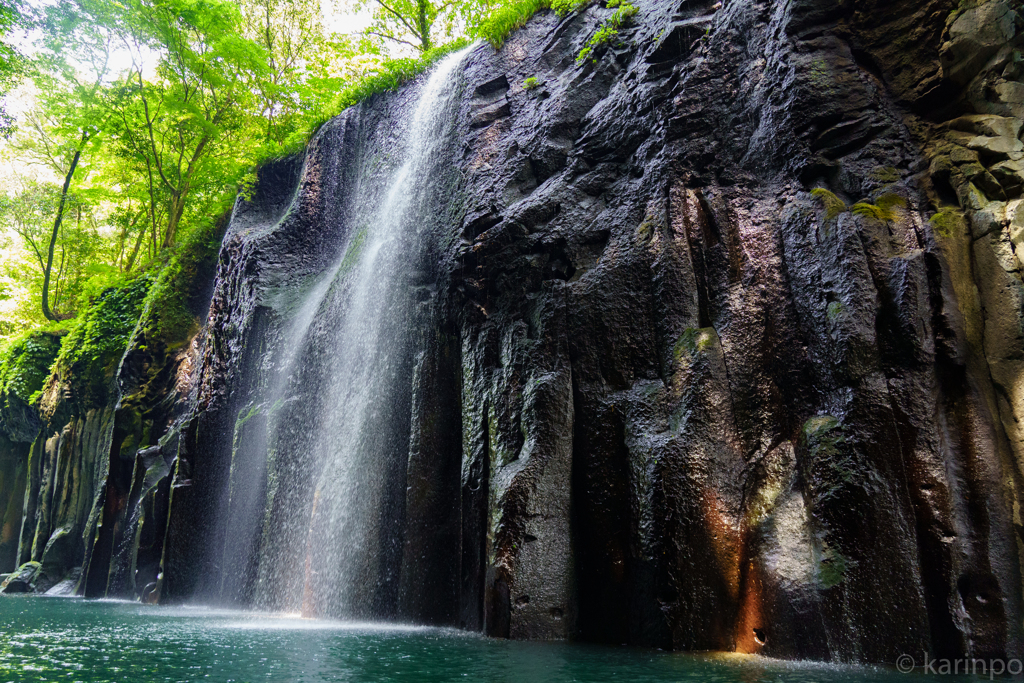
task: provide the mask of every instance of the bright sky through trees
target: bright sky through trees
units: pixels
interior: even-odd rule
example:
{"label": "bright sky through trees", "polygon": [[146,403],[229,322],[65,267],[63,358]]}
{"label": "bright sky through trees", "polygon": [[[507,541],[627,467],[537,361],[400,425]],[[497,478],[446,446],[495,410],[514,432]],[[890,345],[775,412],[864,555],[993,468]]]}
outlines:
{"label": "bright sky through trees", "polygon": [[245,192],[260,161],[298,152],[323,121],[372,92],[395,87],[421,70],[453,41],[476,35],[481,19],[498,6],[498,0],[24,0],[0,0],[0,92],[8,114],[0,113],[0,338],[38,325],[74,319],[98,293],[167,266],[181,241],[212,238],[239,191]]}

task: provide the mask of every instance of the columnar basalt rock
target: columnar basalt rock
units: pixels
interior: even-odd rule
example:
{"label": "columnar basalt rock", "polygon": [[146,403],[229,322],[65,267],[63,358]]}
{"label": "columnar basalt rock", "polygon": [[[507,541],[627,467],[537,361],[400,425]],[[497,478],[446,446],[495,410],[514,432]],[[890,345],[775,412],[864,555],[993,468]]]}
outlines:
{"label": "columnar basalt rock", "polygon": [[[596,3],[567,18],[543,11],[496,51],[479,44],[466,56],[448,148],[435,162],[421,256],[408,265],[413,302],[407,418],[387,427],[389,443],[408,443],[404,509],[381,514],[390,524],[375,616],[461,626],[501,637],[580,640],[844,661],[893,661],[901,653],[986,657],[1022,654],[1021,492],[1024,463],[1024,287],[1019,249],[1024,238],[1023,15],[1008,0],[887,2],[639,0],[637,17],[583,60],[576,57],[613,10]],[[304,557],[285,567],[259,567],[255,550],[285,531],[272,525],[239,528],[237,520],[266,505],[266,519],[308,520],[317,501],[281,493],[312,486],[312,474],[292,465],[303,436],[269,443],[266,423],[323,394],[312,369],[295,394],[267,406],[259,397],[279,370],[297,303],[360,227],[348,219],[356,187],[389,163],[388,142],[412,98],[406,87],[356,105],[323,127],[304,157],[265,166],[252,198],[239,200],[223,243],[206,327],[187,349],[153,359],[142,340],[134,341],[119,369],[121,401],[48,424],[32,445],[24,475],[0,441],[0,494],[19,476],[27,477],[21,561],[85,556],[85,594],[143,594],[148,600],[202,599],[249,605],[271,585],[291,593],[304,579]],[[52,480],[80,457],[95,464],[96,489],[65,495],[55,513]],[[50,533],[72,517],[84,551]]]}
{"label": "columnar basalt rock", "polygon": [[[1020,463],[1015,454],[1015,359],[1022,349],[1020,283],[1011,252],[1020,115],[1010,109],[1019,18],[997,1],[961,12],[941,3],[906,3],[894,9],[806,2],[786,3],[643,4],[637,25],[588,63],[572,59],[608,11],[596,7],[575,18],[543,17],[512,38],[496,58],[472,60],[467,69],[466,218],[441,274],[439,319],[459,322],[463,335],[465,482],[489,471],[484,605],[488,632],[516,637],[558,636],[696,649],[721,649],[846,660],[892,661],[901,652],[1016,652],[1020,646],[1020,567],[1016,537]],[[560,475],[560,461],[540,456],[529,436],[554,430],[572,442],[568,508],[544,481]],[[555,372],[572,382],[572,410],[529,411],[525,388]],[[847,209],[831,217],[808,190],[829,189]],[[556,529],[559,513],[571,530],[570,563],[560,540],[533,529]],[[683,41],[696,16],[703,30]],[[571,567],[571,581],[546,567]]]}

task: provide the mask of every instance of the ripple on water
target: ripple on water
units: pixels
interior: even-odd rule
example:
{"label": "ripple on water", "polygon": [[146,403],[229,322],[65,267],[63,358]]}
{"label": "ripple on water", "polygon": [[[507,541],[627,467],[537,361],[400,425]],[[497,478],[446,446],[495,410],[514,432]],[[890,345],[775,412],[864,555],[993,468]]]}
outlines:
{"label": "ripple on water", "polygon": [[213,683],[251,683],[258,681],[293,683],[406,681],[420,683],[456,681],[585,683],[607,681],[723,683],[786,683],[867,682],[892,683],[908,680],[890,669],[845,667],[804,662],[791,663],[733,655],[690,655],[638,649],[550,643],[523,643],[490,639],[458,631],[418,626],[311,620],[294,615],[269,615],[200,607],[155,607],[123,602],[18,597],[0,599],[0,681],[55,681],[155,683],[204,680]]}

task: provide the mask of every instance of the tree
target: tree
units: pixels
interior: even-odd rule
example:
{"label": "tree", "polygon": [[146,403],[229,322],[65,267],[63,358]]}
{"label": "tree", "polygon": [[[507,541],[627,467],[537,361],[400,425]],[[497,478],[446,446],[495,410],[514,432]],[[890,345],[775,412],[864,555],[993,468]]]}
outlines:
{"label": "tree", "polygon": [[318,2],[314,0],[244,0],[241,4],[245,36],[262,47],[267,55],[267,68],[265,77],[256,79],[254,85],[259,95],[262,115],[265,120],[265,138],[267,142],[282,142],[292,116],[300,107],[298,92],[304,82],[310,63],[320,57],[326,42]]}
{"label": "tree", "polygon": [[[45,281],[52,291],[49,309],[53,319],[66,319],[72,316],[79,303],[79,295],[87,278],[93,273],[92,265],[106,253],[106,246],[96,227],[96,220],[90,204],[77,197],[64,195],[61,187],[55,184],[22,178],[19,182],[20,188],[14,195],[5,197],[0,202],[0,222],[18,237],[26,252],[26,276],[35,281]],[[52,217],[63,199],[64,217],[56,240],[51,242]],[[50,243],[54,247],[52,256],[47,255]]]}
{"label": "tree", "polygon": [[[235,4],[221,0],[129,0],[119,28],[122,45],[132,55],[133,65],[112,90],[109,101],[114,123],[111,135],[118,155],[133,162],[147,188],[150,220],[154,239],[162,249],[173,245],[190,200],[219,201],[226,189],[225,178],[239,178],[259,145],[252,137],[256,99],[252,85],[266,73],[266,51],[240,34],[241,17]],[[155,78],[147,79],[147,61],[156,55]]]}
{"label": "tree", "polygon": [[381,62],[379,50],[373,42],[325,32],[318,0],[243,0],[241,4],[245,37],[260,45],[267,55],[266,71],[252,81],[252,90],[259,95],[259,109],[256,113],[263,121],[264,128],[262,157],[273,156],[304,144],[308,131],[336,112],[332,108],[336,95],[350,82],[378,68]]}
{"label": "tree", "polygon": [[66,3],[61,3],[49,9],[41,22],[44,33],[38,65],[33,74],[39,94],[39,106],[28,118],[28,134],[16,143],[28,158],[47,167],[64,181],[53,213],[52,228],[47,244],[41,300],[42,315],[49,320],[65,319],[74,315],[73,311],[58,313],[50,301],[50,283],[56,248],[73,183],[86,149],[98,142],[105,114],[98,97],[109,68],[112,34],[104,25],[79,7]]}
{"label": "tree", "polygon": [[[0,0],[0,95],[15,64],[34,81],[37,105],[20,124],[16,141],[6,149],[20,161],[47,168],[33,188],[8,186],[0,196],[1,242],[25,246],[0,258],[0,288],[24,298],[29,284],[36,311],[50,320],[68,318],[107,278],[163,267],[185,230],[198,230],[228,211],[239,187],[245,188],[254,166],[262,159],[299,150],[314,129],[358,93],[399,79],[395,67],[415,60],[388,60],[379,48],[385,42],[422,52],[473,27],[490,0],[353,0],[373,9],[376,22],[363,36],[327,35],[318,0],[51,0],[33,5],[31,20],[21,18],[17,0]],[[4,39],[15,26],[35,26],[38,51],[28,60],[5,48]],[[19,304],[19,321],[34,318]],[[367,74],[377,78],[350,87]]]}
{"label": "tree", "polygon": [[497,4],[492,0],[443,0],[435,3],[430,0],[355,0],[352,7],[356,12],[370,7],[373,21],[364,33],[391,42],[409,46],[424,53],[440,42],[447,42],[463,34],[468,26],[475,24],[480,15]]}
{"label": "tree", "polygon": [[[4,98],[16,84],[22,75],[24,64],[24,58],[10,42],[8,38],[11,32],[16,28],[25,23],[22,16],[20,0],[0,0],[0,99]],[[15,129],[15,120],[6,110],[5,104],[0,100],[0,137],[6,139],[10,138]]]}

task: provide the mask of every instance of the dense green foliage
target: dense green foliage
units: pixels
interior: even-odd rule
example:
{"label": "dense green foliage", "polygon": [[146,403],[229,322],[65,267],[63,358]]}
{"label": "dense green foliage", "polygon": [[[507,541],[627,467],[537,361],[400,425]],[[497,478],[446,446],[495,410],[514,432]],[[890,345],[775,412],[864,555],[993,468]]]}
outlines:
{"label": "dense green foliage", "polygon": [[119,286],[108,288],[94,300],[72,324],[56,359],[56,369],[69,370],[77,364],[90,365],[99,362],[103,367],[119,360],[138,322],[146,296],[152,283],[152,276],[142,275]]}
{"label": "dense green foliage", "polygon": [[494,8],[477,26],[475,35],[487,41],[496,49],[500,49],[509,35],[515,30],[521,27],[536,13],[544,9],[554,9],[560,16],[564,16],[588,4],[591,0],[510,0]]}
{"label": "dense green foliage", "polygon": [[[0,340],[0,388],[33,402],[50,383],[74,380],[86,389],[110,378],[133,335],[142,348],[156,344],[166,351],[186,342],[198,324],[194,293],[210,272],[234,197],[255,181],[254,169],[264,161],[299,152],[326,120],[375,94],[396,89],[472,39],[483,38],[497,48],[538,10],[552,9],[564,16],[590,0],[358,0],[348,9],[369,11],[371,24],[358,34],[329,33],[318,0],[64,0],[24,6],[19,0],[0,0],[0,98],[18,83],[23,112],[15,119],[0,108],[0,136],[10,140],[1,150],[13,169],[0,180]],[[625,3],[608,19],[617,26],[629,18]],[[15,29],[25,29],[29,39],[13,39]]]}
{"label": "dense green foliage", "polygon": [[[23,62],[22,56],[17,49],[13,46],[8,38],[10,34],[21,22],[21,0],[0,0],[0,98],[4,97],[14,86],[22,70]],[[15,118],[7,111],[6,103],[0,102],[0,137],[9,138],[15,127]]]}
{"label": "dense green foliage", "polygon": [[481,37],[486,40],[496,49],[500,49],[511,32],[524,25],[534,14],[542,9],[550,8],[550,0],[511,0],[495,10],[479,25],[478,32]]}
{"label": "dense green foliage", "polygon": [[0,394],[6,399],[13,394],[26,403],[33,402],[43,387],[46,379],[49,375],[51,366],[60,349],[62,332],[49,329],[35,329],[26,331],[9,338],[0,349]]}

